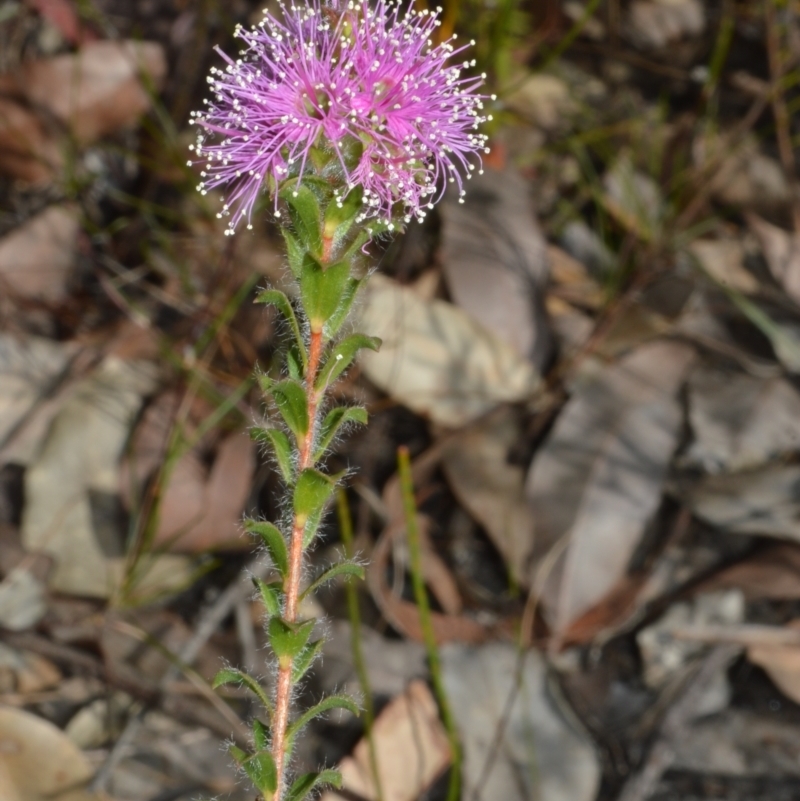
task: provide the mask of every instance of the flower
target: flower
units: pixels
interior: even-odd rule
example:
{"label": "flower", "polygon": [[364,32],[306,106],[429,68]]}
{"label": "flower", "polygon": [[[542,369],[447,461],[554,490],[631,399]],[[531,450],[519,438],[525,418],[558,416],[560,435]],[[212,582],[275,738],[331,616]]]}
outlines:
{"label": "flower", "polygon": [[449,41],[433,47],[432,37],[440,12],[416,11],[393,0],[377,0],[372,6],[365,0],[309,0],[308,5],[283,7],[283,21],[268,14],[252,29],[237,28],[235,34],[246,45],[235,61],[220,51],[226,68],[213,68],[208,79],[215,97],[202,112],[194,112],[192,121],[201,128],[194,150],[204,165],[199,191],[228,186],[221,216],[231,216],[227,234],[244,218],[250,226],[253,207],[265,182],[275,198],[275,214],[279,217],[277,188],[289,179],[300,179],[313,170],[320,154],[328,154],[335,198],[340,206],[351,191],[360,186],[362,202],[357,220],[376,218],[391,228],[396,220],[422,219],[444,190],[445,181],[455,182],[463,196],[462,178],[476,169],[472,156],[486,150],[486,137],[477,130],[489,116],[481,116],[485,97],[475,92],[485,77],[461,77],[461,71],[475,61],[449,65],[450,58],[464,51]]}

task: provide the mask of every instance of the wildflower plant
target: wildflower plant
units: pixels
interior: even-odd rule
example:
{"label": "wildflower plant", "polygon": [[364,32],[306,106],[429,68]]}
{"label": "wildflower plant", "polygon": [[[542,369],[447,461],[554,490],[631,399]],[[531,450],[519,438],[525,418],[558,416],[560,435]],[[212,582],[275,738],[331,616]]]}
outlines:
{"label": "wildflower plant", "polygon": [[246,528],[263,541],[280,579],[256,584],[267,613],[267,632],[277,669],[274,693],[270,697],[255,679],[233,668],[220,671],[214,684],[238,683],[250,688],[264,704],[266,721],[253,721],[253,752],[231,747],[232,754],[267,801],[300,801],[320,785],[340,783],[338,773],[328,770],[288,779],[291,752],[300,730],[317,716],[337,707],[359,712],[352,699],[334,694],[304,712],[295,710],[295,690],[321,651],[323,640],[311,640],[316,620],[302,620],[299,612],[302,599],[336,576],[363,576],[363,568],[355,562],[339,562],[308,582],[304,562],[340,477],[322,470],[329,446],[344,425],[367,423],[367,410],[357,407],[328,407],[325,394],[363,348],[378,349],[380,340],[361,333],[345,333],[348,314],[369,273],[367,247],[370,241],[424,217],[451,181],[463,195],[463,180],[477,169],[487,141],[478,128],[485,119],[479,77],[462,77],[462,70],[475,62],[452,62],[464,51],[450,41],[434,45],[439,12],[417,11],[388,0],[311,0],[307,5],[283,7],[280,20],[267,13],[253,29],[236,28],[244,46],[235,60],[220,52],[225,66],[212,69],[208,79],[213,97],[191,120],[199,129],[192,162],[202,165],[200,191],[223,190],[221,217],[227,217],[229,235],[243,222],[250,229],[257,200],[264,190],[272,197],[274,215],[281,228],[296,289],[294,298],[272,288],[261,293],[257,301],[277,307],[292,334],[280,380],[261,375],[261,388],[276,408],[276,427],[256,428],[253,436],[271,448],[286,487],[286,513],[280,523],[246,520]]}

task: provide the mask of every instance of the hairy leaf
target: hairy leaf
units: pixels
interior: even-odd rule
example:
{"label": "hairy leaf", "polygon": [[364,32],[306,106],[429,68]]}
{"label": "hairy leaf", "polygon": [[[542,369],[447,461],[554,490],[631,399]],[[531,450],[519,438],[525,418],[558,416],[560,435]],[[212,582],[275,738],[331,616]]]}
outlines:
{"label": "hairy leaf", "polygon": [[360,349],[367,348],[376,351],[380,349],[381,339],[361,334],[354,334],[339,342],[332,350],[316,381],[316,390],[323,390],[335,381],[349,366]]}
{"label": "hairy leaf", "polygon": [[[348,316],[359,289],[364,284],[364,279],[357,279],[349,278],[345,284],[342,292],[339,306],[336,310],[328,319],[326,327],[326,334],[328,338],[332,338],[338,333]],[[351,261],[347,257],[345,261]]]}
{"label": "hairy leaf", "polygon": [[302,439],[308,431],[309,423],[306,394],[304,388],[297,380],[287,379],[271,385],[270,390],[280,413],[289,429],[293,432],[298,439]]}
{"label": "hairy leaf", "polygon": [[264,751],[268,749],[269,740],[267,727],[257,718],[255,718],[252,725],[253,731],[254,743],[258,751]]}
{"label": "hairy leaf", "polygon": [[301,525],[305,525],[308,520],[320,515],[335,487],[335,483],[332,478],[312,468],[306,468],[299,476],[294,490],[293,503],[297,521]]}
{"label": "hairy leaf", "polygon": [[254,577],[253,581],[256,587],[259,591],[264,605],[270,617],[280,616],[282,612],[282,604],[283,594],[281,582],[275,582],[267,583],[260,578]]}
{"label": "hairy leaf", "polygon": [[271,701],[259,683],[252,677],[246,673],[240,670],[232,668],[226,668],[217,672],[211,687],[215,689],[224,685],[231,684],[244,685],[254,693],[262,703],[270,715],[272,714],[273,706]]}
{"label": "hairy leaf", "polygon": [[335,770],[325,770],[319,773],[311,773],[305,774],[296,780],[289,789],[285,797],[285,801],[303,801],[315,788],[325,785],[331,785],[339,789],[342,784],[341,774]]}
{"label": "hairy leaf", "polygon": [[294,470],[292,446],[287,435],[279,429],[263,428],[254,428],[251,435],[256,441],[267,442],[271,445],[282,476],[287,485],[291,486],[294,481]]}
{"label": "hairy leaf", "polygon": [[303,267],[300,283],[303,305],[310,322],[312,330],[321,331],[337,311],[344,297],[350,275],[350,263],[346,261],[339,262],[326,267],[313,260],[307,260]]}
{"label": "hairy leaf", "polygon": [[256,300],[256,302],[275,306],[286,319],[290,326],[294,337],[297,348],[303,362],[304,368],[307,364],[307,356],[304,342],[297,319],[295,312],[288,297],[282,292],[278,290],[265,290],[260,293]]}
{"label": "hairy leaf", "polygon": [[248,532],[260,536],[271,557],[276,568],[284,578],[288,571],[288,553],[285,539],[283,535],[275,525],[265,521],[245,520],[245,528]]}
{"label": "hairy leaf", "polygon": [[305,250],[320,255],[322,248],[322,219],[319,201],[316,194],[304,184],[294,182],[281,189],[280,196],[288,203],[292,220],[299,243]]}
{"label": "hairy leaf", "polygon": [[291,658],[292,660],[300,654],[307,643],[315,624],[314,619],[300,623],[291,623],[279,617],[272,617],[269,622],[267,630],[272,648],[278,658]]}
{"label": "hairy leaf", "polygon": [[286,741],[290,745],[299,731],[313,719],[333,709],[345,709],[357,716],[361,713],[358,706],[350,697],[342,695],[333,695],[326,698],[307,710],[290,725],[286,731]]}
{"label": "hairy leaf", "polygon": [[241,765],[255,786],[262,792],[268,792],[273,793],[277,785],[277,773],[273,758],[268,751],[261,751],[246,759]]}
{"label": "hairy leaf", "polygon": [[322,457],[341,427],[349,422],[357,423],[363,425],[367,424],[368,416],[366,410],[361,407],[338,407],[333,409],[328,413],[320,426],[317,449],[315,453],[315,460],[319,461]]}
{"label": "hairy leaf", "polygon": [[339,576],[356,577],[363,580],[365,574],[363,566],[349,561],[345,561],[331,566],[327,569],[304,590],[300,597],[301,601],[315,591],[328,582]]}
{"label": "hairy leaf", "polygon": [[321,639],[307,644],[294,660],[292,674],[292,683],[295,684],[300,681],[311,666],[324,645],[324,640]]}

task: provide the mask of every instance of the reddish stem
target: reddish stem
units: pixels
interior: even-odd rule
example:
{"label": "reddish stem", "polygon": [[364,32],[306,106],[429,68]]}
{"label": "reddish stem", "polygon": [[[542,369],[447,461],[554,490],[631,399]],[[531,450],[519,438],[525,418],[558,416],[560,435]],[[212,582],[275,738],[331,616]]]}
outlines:
{"label": "reddish stem", "polygon": [[[272,753],[277,773],[277,787],[272,799],[265,797],[266,801],[280,801],[283,793],[285,762],[285,734],[288,723],[291,701],[293,659],[286,659],[279,669],[277,681],[275,707],[272,729]],[[305,383],[309,429],[300,446],[298,472],[313,466],[313,446],[315,435],[317,411],[319,400],[314,386],[319,368],[323,342],[322,331],[312,331],[310,337],[309,355]],[[285,589],[286,603],[284,617],[286,621],[292,623],[296,621],[302,566],[304,527],[295,519],[292,527],[288,571]]]}

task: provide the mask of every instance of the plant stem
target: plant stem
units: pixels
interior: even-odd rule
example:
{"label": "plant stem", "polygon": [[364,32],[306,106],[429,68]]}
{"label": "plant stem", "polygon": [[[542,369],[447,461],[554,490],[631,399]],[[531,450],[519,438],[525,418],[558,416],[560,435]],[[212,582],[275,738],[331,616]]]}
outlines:
{"label": "plant stem", "polygon": [[440,658],[432,622],[431,612],[422,572],[422,563],[417,515],[409,451],[404,445],[398,448],[398,468],[403,504],[410,560],[410,570],[415,598],[419,611],[421,628],[428,658],[433,686],[441,711],[442,717],[448,736],[453,762],[448,789],[447,801],[458,801],[460,794],[461,750],[455,723],[443,683]]}
{"label": "plant stem", "polygon": [[[277,786],[272,798],[265,797],[265,801],[280,801],[283,795],[286,744],[285,737],[291,705],[293,660],[289,657],[280,665],[276,687],[275,708],[272,732],[272,752],[277,774]],[[315,387],[322,351],[322,332],[312,330],[310,336],[308,365],[305,378],[306,401],[309,427],[300,447],[298,466],[298,473],[313,466],[313,445],[315,436],[317,412],[320,399]],[[286,598],[284,619],[291,624],[297,621],[298,601],[302,568],[304,526],[295,517],[292,527],[285,593]]]}

